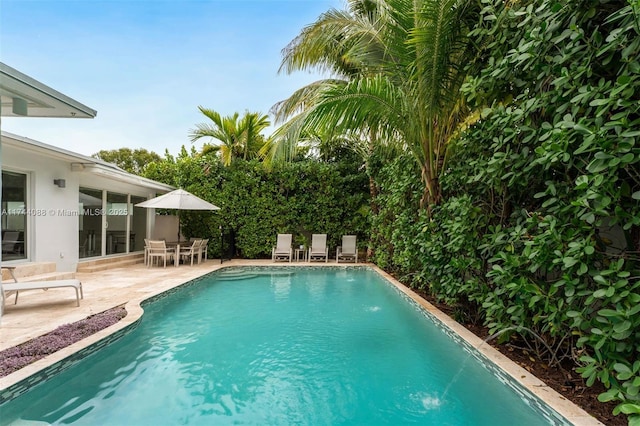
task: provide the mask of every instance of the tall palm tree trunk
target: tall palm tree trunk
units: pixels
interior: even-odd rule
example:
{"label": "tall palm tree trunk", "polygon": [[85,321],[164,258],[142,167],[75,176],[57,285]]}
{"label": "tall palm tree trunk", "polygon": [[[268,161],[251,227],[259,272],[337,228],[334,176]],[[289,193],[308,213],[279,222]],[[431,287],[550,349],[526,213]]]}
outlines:
{"label": "tall palm tree trunk", "polygon": [[439,204],[441,200],[441,193],[438,175],[438,170],[433,170],[430,163],[428,162],[421,167],[421,176],[424,187],[423,194],[420,201],[420,207],[430,213],[432,206]]}

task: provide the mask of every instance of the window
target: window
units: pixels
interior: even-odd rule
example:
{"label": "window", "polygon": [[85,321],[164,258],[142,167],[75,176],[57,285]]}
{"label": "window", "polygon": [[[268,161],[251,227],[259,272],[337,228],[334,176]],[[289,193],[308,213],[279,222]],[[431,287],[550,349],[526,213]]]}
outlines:
{"label": "window", "polygon": [[2,218],[1,222],[2,238],[2,260],[8,260],[23,259],[27,257],[27,245],[26,247],[27,236],[27,174],[8,171],[2,171]]}

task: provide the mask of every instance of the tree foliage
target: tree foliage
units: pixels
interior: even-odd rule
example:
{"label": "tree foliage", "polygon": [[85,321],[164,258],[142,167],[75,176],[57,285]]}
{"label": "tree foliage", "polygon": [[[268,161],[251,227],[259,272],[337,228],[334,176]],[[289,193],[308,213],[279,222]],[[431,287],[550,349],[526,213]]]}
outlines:
{"label": "tree foliage", "polygon": [[102,150],[92,155],[92,157],[114,164],[126,171],[134,174],[141,175],[143,172],[146,165],[152,162],[161,161],[161,156],[154,152],[142,148],[133,150],[127,147],[123,148],[111,150]]}
{"label": "tree foliage", "polygon": [[210,119],[210,122],[200,123],[190,133],[191,142],[194,142],[205,136],[211,138],[218,142],[212,144],[208,144],[203,147],[203,153],[217,153],[223,165],[228,166],[235,159],[240,158],[246,160],[257,158],[260,150],[266,141],[261,132],[271,124],[267,116],[254,112],[247,112],[241,117],[237,112],[230,116],[223,117],[216,111],[199,106],[199,109],[204,116]]}
{"label": "tree foliage", "polygon": [[[284,51],[282,69],[288,72],[311,69],[331,72],[335,76],[303,87],[275,107],[276,118],[289,120],[279,131],[274,142],[288,144],[297,143],[300,135],[319,133],[355,134],[369,138],[374,144],[399,143],[412,154],[419,167],[424,186],[421,204],[424,208],[440,201],[439,177],[443,168],[447,144],[469,114],[459,90],[466,74],[465,66],[474,55],[473,40],[466,35],[476,20],[478,10],[475,3],[467,0],[425,0],[410,2],[404,0],[348,1],[346,10],[331,9],[302,31]],[[272,151],[292,152],[290,148],[286,150],[274,145]]]}

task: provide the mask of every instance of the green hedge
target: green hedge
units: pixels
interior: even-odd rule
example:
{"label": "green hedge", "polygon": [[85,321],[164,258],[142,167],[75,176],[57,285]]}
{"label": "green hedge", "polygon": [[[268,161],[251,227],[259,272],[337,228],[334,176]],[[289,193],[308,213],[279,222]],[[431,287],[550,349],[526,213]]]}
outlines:
{"label": "green hedge", "polygon": [[296,244],[308,244],[312,233],[326,233],[331,254],[344,234],[356,234],[361,248],[366,247],[369,230],[369,212],[368,177],[354,165],[347,163],[323,163],[312,161],[281,164],[267,171],[259,161],[236,160],[228,167],[222,167],[216,157],[183,152],[180,156],[147,166],[145,173],[147,177],[181,187],[220,207],[217,212],[181,212],[182,231],[185,236],[207,236],[211,239],[210,250],[212,256],[220,256],[220,226],[225,234],[232,232],[235,236],[237,256],[247,258],[269,258],[278,233],[292,233]]}
{"label": "green hedge", "polygon": [[483,322],[504,339],[516,331],[551,365],[571,359],[590,384],[600,380],[609,390],[599,398],[621,402],[614,412],[627,414],[631,424],[640,424],[640,54],[640,8],[637,2],[605,1],[542,1],[509,2],[485,0],[482,19],[472,35],[477,42],[482,66],[473,70],[464,90],[469,103],[483,110],[481,119],[450,146],[446,173],[441,178],[444,201],[427,217],[416,212],[419,174],[405,157],[381,167],[373,173],[381,190],[379,216],[372,218],[375,231],[372,241],[376,261],[457,308],[458,315]]}

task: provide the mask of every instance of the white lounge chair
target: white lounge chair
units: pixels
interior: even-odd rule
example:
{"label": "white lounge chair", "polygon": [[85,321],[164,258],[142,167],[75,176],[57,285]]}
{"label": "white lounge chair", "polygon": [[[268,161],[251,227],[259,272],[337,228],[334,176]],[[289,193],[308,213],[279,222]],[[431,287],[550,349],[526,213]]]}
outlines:
{"label": "white lounge chair", "polygon": [[342,245],[337,247],[336,256],[336,262],[338,263],[341,261],[352,261],[357,263],[358,259],[357,242],[357,236],[353,235],[344,235],[342,238]]}
{"label": "white lounge chair", "polygon": [[9,270],[14,282],[0,284],[3,294],[3,300],[6,302],[10,292],[15,292],[15,299],[14,304],[17,304],[19,292],[26,290],[33,290],[38,289],[47,290],[50,288],[56,288],[71,287],[75,289],[76,294],[77,306],[80,306],[80,299],[83,298],[83,291],[81,282],[76,279],[55,280],[43,281],[17,281],[13,273],[13,268],[7,267],[1,267]]}
{"label": "white lounge chair", "polygon": [[309,248],[308,261],[319,260],[323,260],[328,263],[328,249],[326,241],[327,241],[327,234],[312,234],[312,238],[311,245]]}
{"label": "white lounge chair", "polygon": [[276,246],[272,248],[272,261],[283,260],[289,260],[289,262],[292,262],[293,253],[292,246],[292,234],[278,234]]}

